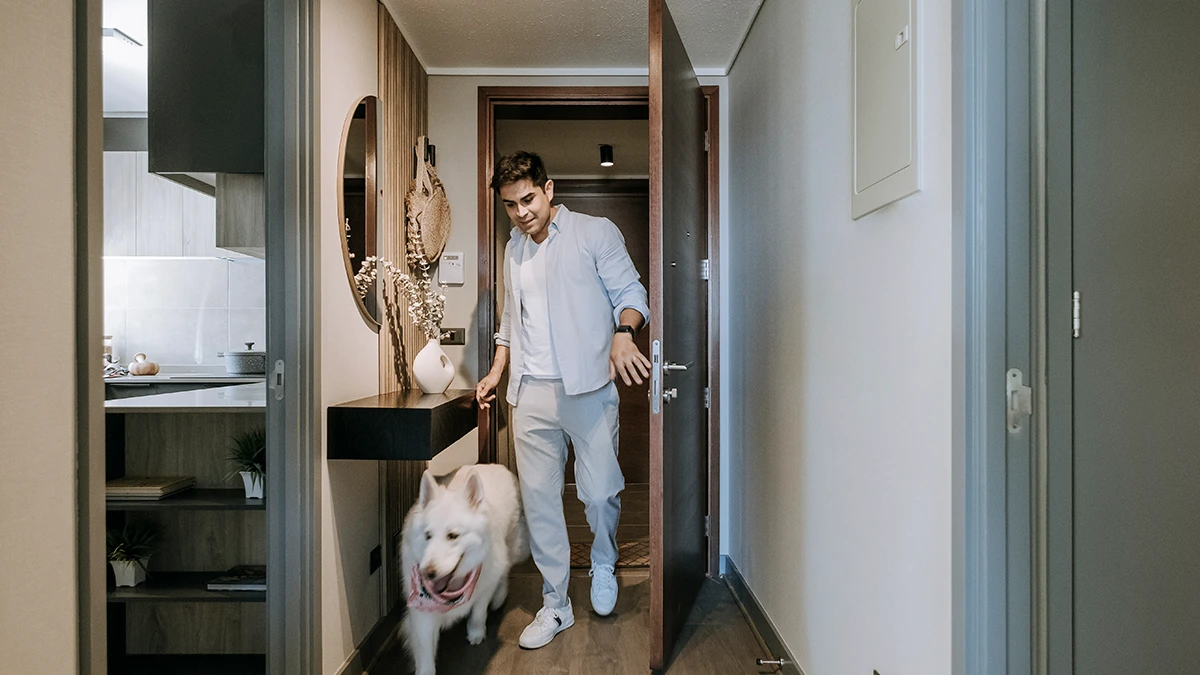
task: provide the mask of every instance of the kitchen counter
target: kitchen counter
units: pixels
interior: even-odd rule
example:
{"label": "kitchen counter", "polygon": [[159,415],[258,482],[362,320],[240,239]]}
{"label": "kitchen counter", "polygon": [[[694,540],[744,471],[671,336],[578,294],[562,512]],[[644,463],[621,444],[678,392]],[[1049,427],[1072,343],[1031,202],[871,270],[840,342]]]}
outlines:
{"label": "kitchen counter", "polygon": [[107,400],[105,404],[106,413],[112,414],[129,413],[194,413],[217,412],[265,412],[267,391],[265,381],[262,382],[171,393],[158,394],[134,398]]}
{"label": "kitchen counter", "polygon": [[265,381],[265,374],[249,375],[229,375],[220,373],[184,372],[173,373],[169,372],[162,372],[152,376],[125,376],[104,378],[105,384],[120,385],[132,385],[161,383],[196,384],[245,384]]}

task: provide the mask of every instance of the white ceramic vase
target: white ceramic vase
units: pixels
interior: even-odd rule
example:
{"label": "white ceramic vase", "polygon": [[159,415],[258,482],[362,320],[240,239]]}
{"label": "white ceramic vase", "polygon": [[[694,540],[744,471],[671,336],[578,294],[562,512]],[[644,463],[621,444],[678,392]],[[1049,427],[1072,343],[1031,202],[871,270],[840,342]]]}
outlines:
{"label": "white ceramic vase", "polygon": [[262,475],[246,471],[241,471],[240,474],[243,480],[246,498],[263,498],[263,485],[266,478]]}
{"label": "white ceramic vase", "polygon": [[134,587],[145,581],[146,577],[145,560],[139,562],[135,561],[110,561],[114,574],[116,585],[118,587]]}
{"label": "white ceramic vase", "polygon": [[438,339],[429,339],[426,345],[422,348],[413,361],[413,375],[418,386],[425,394],[439,394],[445,392],[455,375],[455,368],[441,347]]}

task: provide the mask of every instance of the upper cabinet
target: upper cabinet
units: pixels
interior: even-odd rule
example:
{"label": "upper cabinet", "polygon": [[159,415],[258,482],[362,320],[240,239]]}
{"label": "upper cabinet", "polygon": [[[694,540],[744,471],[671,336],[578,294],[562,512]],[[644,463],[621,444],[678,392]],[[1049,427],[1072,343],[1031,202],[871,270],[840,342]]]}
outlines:
{"label": "upper cabinet", "polygon": [[138,205],[137,186],[138,179],[137,170],[138,161],[136,152],[104,152],[103,200],[104,204],[104,242],[103,251],[105,255],[120,256],[136,255],[136,225]]}
{"label": "upper cabinet", "polygon": [[262,174],[264,170],[264,110],[265,86],[264,41],[264,0],[148,0],[148,121],[149,171],[156,173],[219,173]]}
{"label": "upper cabinet", "polygon": [[213,197],[148,172],[148,153],[131,151],[105,151],[104,156],[104,256],[210,256],[240,257],[217,247],[216,224],[217,202]]}

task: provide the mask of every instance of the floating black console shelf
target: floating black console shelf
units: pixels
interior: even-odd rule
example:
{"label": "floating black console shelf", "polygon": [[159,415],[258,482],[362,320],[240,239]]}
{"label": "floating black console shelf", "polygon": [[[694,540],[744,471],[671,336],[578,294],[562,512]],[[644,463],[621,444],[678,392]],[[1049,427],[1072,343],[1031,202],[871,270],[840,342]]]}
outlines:
{"label": "floating black console shelf", "polygon": [[424,394],[419,390],[414,389],[368,397],[332,406],[327,409],[327,459],[396,460],[414,460],[427,461],[475,428],[478,416],[473,390],[449,390],[443,394]]}

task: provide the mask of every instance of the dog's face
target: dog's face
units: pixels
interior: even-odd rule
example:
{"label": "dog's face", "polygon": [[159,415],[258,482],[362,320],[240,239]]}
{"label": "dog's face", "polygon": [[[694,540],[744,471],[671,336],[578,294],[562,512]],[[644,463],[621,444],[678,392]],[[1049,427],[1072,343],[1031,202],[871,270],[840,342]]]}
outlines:
{"label": "dog's face", "polygon": [[482,483],[475,472],[470,472],[466,480],[456,487],[440,487],[428,471],[422,477],[418,504],[420,511],[407,534],[412,540],[415,559],[428,588],[435,593],[454,591],[462,587],[470,573],[481,565],[490,544]]}

